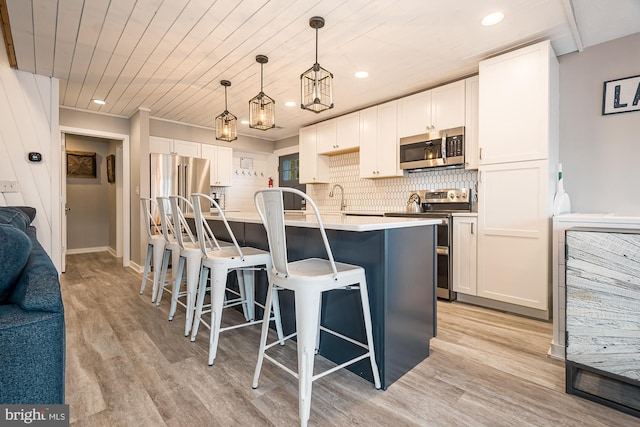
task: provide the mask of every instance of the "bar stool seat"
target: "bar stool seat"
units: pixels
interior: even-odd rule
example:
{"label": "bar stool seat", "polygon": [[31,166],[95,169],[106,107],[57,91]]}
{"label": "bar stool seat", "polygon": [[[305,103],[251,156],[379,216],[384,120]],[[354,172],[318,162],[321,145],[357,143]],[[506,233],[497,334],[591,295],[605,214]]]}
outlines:
{"label": "bar stool seat", "polygon": [[[364,268],[356,265],[335,262],[331,251],[317,206],[305,193],[293,188],[271,188],[258,191],[254,196],[254,201],[260,217],[266,229],[273,266],[270,276],[270,290],[283,289],[294,291],[296,332],[284,338],[285,340],[297,336],[298,369],[296,373],[265,352],[275,345],[281,343],[281,340],[267,344],[268,322],[263,323],[259,352],[253,380],[253,388],[257,388],[263,360],[267,359],[299,379],[299,414],[301,426],[306,426],[310,416],[310,407],[313,381],[335,371],[364,359],[369,359],[376,389],[381,387],[380,378],[375,356],[369,301]],[[306,200],[306,205],[314,210],[328,259],[310,258],[288,263],[284,217],[283,196],[285,192],[296,194]],[[322,292],[334,290],[359,291],[365,329],[366,343],[345,336],[321,325]],[[314,357],[319,348],[321,330],[363,348],[363,353],[317,375],[313,375]],[[270,298],[275,292],[268,292],[266,304],[267,310],[272,302]]]}

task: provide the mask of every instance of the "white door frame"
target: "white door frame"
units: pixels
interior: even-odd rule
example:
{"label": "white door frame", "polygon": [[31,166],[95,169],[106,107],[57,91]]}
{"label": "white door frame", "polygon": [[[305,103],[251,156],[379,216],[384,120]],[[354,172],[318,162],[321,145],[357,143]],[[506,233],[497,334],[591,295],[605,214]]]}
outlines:
{"label": "white door frame", "polygon": [[[130,173],[130,142],[129,135],[102,131],[64,126],[59,126],[61,141],[65,134],[70,134],[116,140],[122,141],[122,166],[121,197],[116,197],[117,208],[117,230],[122,232],[117,234],[116,244],[117,250],[121,245],[122,251],[123,267],[129,267],[130,263],[130,253],[131,249],[130,240],[130,224],[131,220],[130,197],[130,184],[131,180]],[[66,200],[61,200],[61,221],[66,221],[65,208]],[[60,185],[66,185],[66,177],[61,177]],[[62,255],[63,261],[66,254],[66,248],[62,248]],[[66,162],[66,158],[62,155],[61,162]],[[58,230],[63,230],[62,223]],[[60,170],[63,170],[64,166],[62,164]],[[63,194],[61,187],[60,194]]]}

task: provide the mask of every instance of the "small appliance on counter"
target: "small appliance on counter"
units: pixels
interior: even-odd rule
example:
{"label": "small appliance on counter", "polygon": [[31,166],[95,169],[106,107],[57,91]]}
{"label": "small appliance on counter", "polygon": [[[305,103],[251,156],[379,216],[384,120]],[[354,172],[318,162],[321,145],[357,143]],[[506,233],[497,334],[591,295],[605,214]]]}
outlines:
{"label": "small appliance on counter", "polygon": [[410,191],[406,212],[392,212],[383,214],[388,217],[435,218],[441,219],[441,224],[437,225],[436,249],[437,255],[437,286],[436,293],[438,298],[451,301],[456,299],[456,293],[452,291],[452,280],[451,273],[453,269],[453,258],[455,251],[453,244],[452,218],[454,213],[468,213],[474,211],[474,199],[473,190],[468,188]]}

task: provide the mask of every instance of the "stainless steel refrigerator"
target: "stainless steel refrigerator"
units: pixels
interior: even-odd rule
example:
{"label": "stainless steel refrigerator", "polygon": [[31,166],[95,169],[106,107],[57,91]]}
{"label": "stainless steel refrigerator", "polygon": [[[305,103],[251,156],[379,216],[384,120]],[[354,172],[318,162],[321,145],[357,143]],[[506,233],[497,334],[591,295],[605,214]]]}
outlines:
{"label": "stainless steel refrigerator", "polygon": [[[173,195],[180,195],[190,200],[191,194],[196,193],[210,194],[210,163],[208,159],[193,158],[180,156],[176,154],[164,154],[150,153],[151,175],[151,198],[156,200],[156,197],[167,197]],[[209,203],[202,203],[202,209],[203,213],[209,213]],[[154,218],[159,221],[159,212],[154,212]],[[181,209],[185,211],[184,203],[181,203]],[[166,206],[166,209],[170,210],[170,206]]]}

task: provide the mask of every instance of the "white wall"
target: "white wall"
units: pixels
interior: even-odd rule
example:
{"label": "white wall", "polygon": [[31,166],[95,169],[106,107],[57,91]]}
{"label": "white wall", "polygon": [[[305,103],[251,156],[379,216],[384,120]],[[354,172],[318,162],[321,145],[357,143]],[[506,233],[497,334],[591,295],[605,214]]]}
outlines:
{"label": "white wall", "polygon": [[640,179],[640,111],[602,116],[603,81],[640,75],[640,33],[630,36],[587,48],[581,53],[572,53],[559,57],[560,71],[560,159],[562,163],[565,189],[571,198],[573,212],[587,213],[602,212],[611,212],[622,215],[640,216],[640,198],[637,193],[637,183]]}
{"label": "white wall", "polygon": [[[18,193],[0,193],[0,205],[26,205],[36,208],[37,212],[34,224],[37,228],[37,238],[52,259],[56,267],[60,271],[61,253],[60,234],[53,231],[60,228],[60,196],[59,192],[60,174],[60,151],[58,125],[59,88],[57,79],[39,76],[10,69],[5,48],[0,48],[0,180],[18,181]],[[40,163],[32,163],[27,160],[28,152],[40,152],[43,159]]]}

